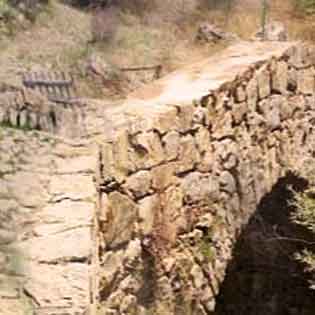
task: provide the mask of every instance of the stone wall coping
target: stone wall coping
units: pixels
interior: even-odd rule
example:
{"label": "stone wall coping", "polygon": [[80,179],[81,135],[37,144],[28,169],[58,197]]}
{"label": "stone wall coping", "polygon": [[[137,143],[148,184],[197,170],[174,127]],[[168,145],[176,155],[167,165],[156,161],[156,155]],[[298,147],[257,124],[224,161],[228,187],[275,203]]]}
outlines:
{"label": "stone wall coping", "polygon": [[148,130],[155,124],[158,116],[170,114],[175,108],[187,106],[199,101],[204,97],[218,90],[227,84],[232,83],[238,78],[242,78],[246,71],[269,61],[273,58],[279,59],[292,49],[298,46],[299,42],[249,42],[243,41],[228,48],[227,49],[199,62],[185,67],[168,75],[152,84],[146,86],[131,94],[122,105],[105,111],[105,137],[111,140],[117,130],[130,129],[130,125],[137,124],[139,129],[143,131]]}
{"label": "stone wall coping", "polygon": [[273,57],[278,58],[284,55],[287,50],[296,46],[297,42],[246,42],[244,41],[232,46],[221,52],[217,53],[213,56],[174,72],[150,85],[131,94],[125,105],[129,107],[130,103],[145,102],[146,106],[153,104],[159,105],[168,104],[181,104],[197,100],[206,95],[211,91],[217,90],[225,83],[234,81],[236,76],[240,75],[249,68],[269,60]]}

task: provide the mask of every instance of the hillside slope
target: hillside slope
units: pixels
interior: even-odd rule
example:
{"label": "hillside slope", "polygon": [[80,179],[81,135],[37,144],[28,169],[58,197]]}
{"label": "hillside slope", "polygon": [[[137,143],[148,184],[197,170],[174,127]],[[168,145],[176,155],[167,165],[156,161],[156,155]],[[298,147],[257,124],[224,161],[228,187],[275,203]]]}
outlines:
{"label": "hillside slope", "polygon": [[[114,21],[115,35],[113,39],[92,43],[91,21],[96,17],[93,11],[85,9],[80,9],[68,6],[58,0],[51,0],[51,5],[38,17],[36,22],[29,28],[12,37],[0,38],[0,86],[4,83],[18,85],[20,80],[20,74],[26,70],[33,69],[63,69],[74,73],[82,96],[102,98],[115,96],[122,97],[143,84],[152,81],[153,76],[152,72],[116,73],[120,68],[159,65],[163,65],[163,75],[183,65],[191,63],[208,56],[225,47],[227,43],[198,43],[196,39],[197,29],[203,22],[212,23],[227,31],[237,34],[242,39],[250,39],[261,23],[261,0],[244,0],[232,1],[233,6],[228,5],[230,1],[214,2],[219,4],[210,8],[198,7],[184,11],[176,6],[170,8],[163,2],[159,9],[139,13],[135,11],[121,10],[115,13]],[[285,24],[289,32],[290,38],[315,41],[313,29],[315,18],[297,12],[291,0],[276,0],[269,4],[268,20],[278,20]],[[109,72],[107,82],[102,76],[97,78],[88,76],[86,70],[92,56],[98,56],[102,61],[102,71]],[[106,16],[101,22],[101,27],[106,27]]]}

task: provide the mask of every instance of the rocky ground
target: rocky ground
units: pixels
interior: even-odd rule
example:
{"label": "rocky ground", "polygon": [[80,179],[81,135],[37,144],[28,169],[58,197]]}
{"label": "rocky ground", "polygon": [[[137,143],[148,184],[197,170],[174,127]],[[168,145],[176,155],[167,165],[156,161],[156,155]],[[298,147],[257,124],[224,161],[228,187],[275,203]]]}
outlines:
{"label": "rocky ground", "polygon": [[93,149],[86,144],[69,142],[55,138],[45,133],[27,132],[12,129],[0,128],[1,167],[0,174],[0,204],[2,220],[0,226],[0,243],[1,247],[0,264],[1,271],[0,292],[0,314],[27,314],[26,309],[31,305],[36,308],[39,314],[48,314],[59,309],[83,310],[88,303],[89,289],[89,265],[91,257],[91,229],[94,207],[95,194],[92,177],[94,172],[95,156]]}

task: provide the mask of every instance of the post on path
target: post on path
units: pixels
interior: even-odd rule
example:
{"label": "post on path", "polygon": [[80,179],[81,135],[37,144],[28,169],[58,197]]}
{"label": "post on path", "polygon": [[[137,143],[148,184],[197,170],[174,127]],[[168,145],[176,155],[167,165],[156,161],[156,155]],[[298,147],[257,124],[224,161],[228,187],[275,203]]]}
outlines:
{"label": "post on path", "polygon": [[262,0],[262,7],[261,20],[262,38],[263,41],[266,40],[266,27],[268,15],[268,0]]}
{"label": "post on path", "polygon": [[231,13],[233,5],[233,1],[235,0],[228,0],[226,4],[226,14],[225,18],[224,29],[227,29]]}

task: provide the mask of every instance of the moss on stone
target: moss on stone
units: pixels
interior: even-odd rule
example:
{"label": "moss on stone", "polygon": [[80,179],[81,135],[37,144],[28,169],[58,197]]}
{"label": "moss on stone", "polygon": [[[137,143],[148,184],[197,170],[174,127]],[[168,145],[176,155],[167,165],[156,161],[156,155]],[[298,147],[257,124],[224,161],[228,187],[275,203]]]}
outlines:
{"label": "moss on stone", "polygon": [[215,253],[212,247],[212,230],[210,229],[208,229],[201,241],[200,246],[199,244],[200,251],[205,258],[208,262],[212,262],[213,261],[215,257]]}

